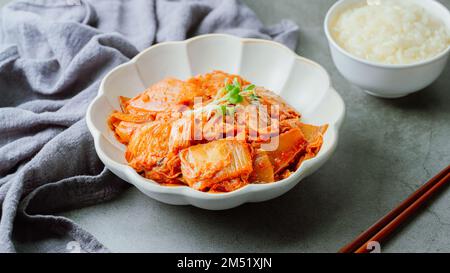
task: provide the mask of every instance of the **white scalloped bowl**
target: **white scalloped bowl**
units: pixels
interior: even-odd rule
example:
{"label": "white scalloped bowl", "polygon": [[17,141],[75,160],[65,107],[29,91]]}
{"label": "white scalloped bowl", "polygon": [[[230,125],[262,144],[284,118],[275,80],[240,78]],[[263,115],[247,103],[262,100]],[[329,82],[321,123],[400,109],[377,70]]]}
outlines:
{"label": "white scalloped bowl", "polygon": [[[329,159],[336,147],[338,139],[338,132],[345,114],[345,107],[343,101],[336,91],[332,88],[328,74],[320,65],[297,55],[285,46],[271,41],[252,39],[243,39],[229,35],[211,34],[196,37],[187,41],[162,43],[151,47],[138,55],[131,61],[116,68],[107,75],[102,82],[98,95],[88,108],[86,121],[95,142],[95,148],[101,161],[116,175],[132,184],[145,194],[162,202],[175,205],[190,205],[211,210],[220,210],[232,208],[248,202],[260,202],[275,198],[287,192],[300,181],[314,172]],[[303,163],[299,169],[287,179],[272,184],[250,184],[234,192],[219,194],[204,193],[185,186],[162,186],[151,180],[142,177],[127,165],[124,155],[126,147],[118,142],[107,124],[107,118],[112,111],[119,109],[118,96],[133,97],[142,92],[149,86],[169,76],[185,79],[199,74],[206,73],[213,70],[222,70],[229,73],[238,74],[257,85],[265,87],[279,94],[301,113],[303,122],[319,125],[329,124],[329,128],[324,137],[323,146],[316,157]]]}

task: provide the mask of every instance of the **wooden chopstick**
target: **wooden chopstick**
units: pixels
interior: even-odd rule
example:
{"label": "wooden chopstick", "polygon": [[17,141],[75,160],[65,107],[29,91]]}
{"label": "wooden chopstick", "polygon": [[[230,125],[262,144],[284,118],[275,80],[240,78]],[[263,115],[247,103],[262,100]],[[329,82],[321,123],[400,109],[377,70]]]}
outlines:
{"label": "wooden chopstick", "polygon": [[444,178],[437,183],[428,191],[414,202],[414,203],[401,213],[392,221],[371,238],[363,245],[359,249],[354,252],[357,253],[368,253],[367,244],[370,242],[381,242],[388,236],[397,228],[402,224],[413,214],[420,208],[441,188],[450,181],[450,172]]}
{"label": "wooden chopstick", "polygon": [[372,241],[380,242],[386,237],[405,220],[415,212],[419,208],[435,193],[450,180],[449,176],[450,174],[450,165],[425,184],[410,196],[397,207],[360,235],[352,242],[341,249],[338,253],[351,253],[355,252],[360,253],[367,252],[367,244]]}

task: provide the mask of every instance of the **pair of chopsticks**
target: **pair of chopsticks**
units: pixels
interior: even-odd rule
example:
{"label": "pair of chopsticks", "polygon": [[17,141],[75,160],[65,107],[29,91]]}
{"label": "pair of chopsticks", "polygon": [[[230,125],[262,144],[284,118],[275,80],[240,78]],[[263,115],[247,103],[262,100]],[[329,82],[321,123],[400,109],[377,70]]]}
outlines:
{"label": "pair of chopsticks", "polygon": [[368,245],[372,242],[376,242],[380,243],[390,235],[430,199],[436,193],[446,185],[450,183],[450,165],[430,180],[410,196],[397,207],[359,236],[352,242],[340,250],[339,253],[365,253],[369,252]]}

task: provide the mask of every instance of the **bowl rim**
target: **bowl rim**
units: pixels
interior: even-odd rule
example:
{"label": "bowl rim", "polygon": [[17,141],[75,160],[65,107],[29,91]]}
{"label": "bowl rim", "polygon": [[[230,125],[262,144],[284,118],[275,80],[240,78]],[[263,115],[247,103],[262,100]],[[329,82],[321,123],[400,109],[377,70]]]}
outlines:
{"label": "bowl rim", "polygon": [[[438,54],[430,58],[421,61],[408,64],[386,64],[368,60],[362,58],[354,55],[349,52],[340,46],[335,40],[331,34],[329,24],[332,16],[336,11],[337,8],[349,1],[355,1],[353,0],[339,0],[332,5],[327,12],[324,21],[324,31],[328,41],[332,45],[339,51],[346,56],[356,61],[373,67],[389,69],[403,69],[408,68],[419,67],[427,65],[436,61],[443,58],[450,53],[450,45],[447,46],[447,48]],[[449,15],[448,16],[450,19],[450,10],[446,8],[443,4],[435,0],[425,0],[426,5],[436,5]],[[367,0],[356,0],[362,2]],[[450,28],[448,31],[450,32]]]}
{"label": "bowl rim", "polygon": [[[152,46],[144,50],[129,61],[120,65],[113,69],[104,76],[99,88],[98,94],[90,104],[86,113],[86,121],[90,132],[93,136],[96,152],[107,168],[110,165],[116,168],[122,169],[127,179],[123,179],[139,188],[143,188],[153,193],[168,194],[202,200],[223,200],[235,197],[249,195],[265,191],[285,185],[290,181],[297,180],[297,183],[309,174],[305,175],[305,171],[316,164],[320,164],[319,160],[323,159],[327,160],[334,152],[337,146],[339,137],[339,132],[346,114],[346,107],[342,98],[331,85],[331,78],[328,72],[319,64],[309,59],[300,56],[283,44],[268,40],[249,38],[242,38],[227,34],[208,34],[198,36],[182,41],[173,41],[160,43]],[[217,194],[204,192],[199,191],[187,186],[163,186],[154,181],[145,178],[141,176],[133,169],[130,166],[122,164],[114,160],[104,153],[99,144],[101,138],[105,138],[100,130],[94,125],[92,117],[92,112],[97,101],[104,96],[105,92],[104,88],[106,80],[117,71],[128,65],[135,65],[138,59],[152,49],[166,45],[177,44],[187,44],[193,41],[201,39],[207,39],[213,37],[222,37],[235,39],[242,43],[264,43],[279,47],[286,51],[296,60],[300,60],[318,68],[322,72],[329,84],[325,96],[330,96],[330,92],[338,102],[340,107],[341,113],[333,124],[329,124],[328,130],[333,130],[334,139],[331,140],[331,144],[327,152],[320,152],[316,157],[306,161],[289,177],[274,183],[260,184],[249,184],[237,190],[230,192]],[[243,201],[248,202],[248,200]]]}

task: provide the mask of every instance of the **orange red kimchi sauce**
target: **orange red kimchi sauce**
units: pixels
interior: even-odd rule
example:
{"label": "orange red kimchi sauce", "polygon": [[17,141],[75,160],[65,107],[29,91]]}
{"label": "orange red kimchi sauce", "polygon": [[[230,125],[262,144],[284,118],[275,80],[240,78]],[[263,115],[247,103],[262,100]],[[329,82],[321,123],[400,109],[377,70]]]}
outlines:
{"label": "orange red kimchi sauce", "polygon": [[144,177],[155,181],[163,185],[185,185],[200,191],[215,193],[231,192],[252,183],[272,183],[287,178],[299,168],[302,162],[316,156],[322,146],[323,138],[328,126],[315,126],[302,123],[300,114],[279,96],[268,90],[254,85],[237,75],[228,74],[221,71],[215,71],[194,77],[184,81],[173,78],[167,78],[153,85],[134,98],[118,97],[122,110],[111,113],[108,123],[119,141],[127,147],[125,157],[129,165]]}

